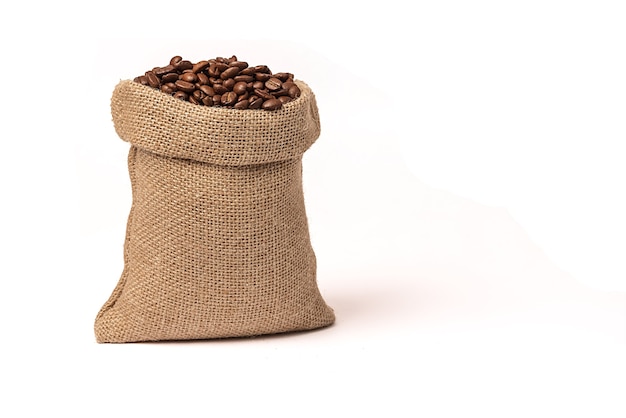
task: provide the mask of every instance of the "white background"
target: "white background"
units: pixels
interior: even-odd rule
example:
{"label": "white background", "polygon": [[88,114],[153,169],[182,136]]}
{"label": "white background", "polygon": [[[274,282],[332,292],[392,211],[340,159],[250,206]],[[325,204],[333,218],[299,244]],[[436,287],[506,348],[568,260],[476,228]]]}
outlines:
{"label": "white background", "polygon": [[[626,10],[619,1],[543,1],[503,2],[478,0],[341,5],[249,2],[115,3],[103,6],[57,2],[6,7],[0,68],[3,80],[2,247],[0,294],[2,416],[253,416],[618,417],[626,417],[626,243],[625,198]],[[115,83],[167,62],[178,53],[191,61],[234,54],[252,64],[268,64],[273,71],[290,71],[313,87],[320,110],[323,135],[304,156],[304,188],[321,292],[338,317],[334,327],[309,333],[236,340],[149,344],[97,345],[93,335],[93,319],[117,282],[122,268],[122,247],[131,194],[126,165],[128,146],[114,134],[108,102]]]}

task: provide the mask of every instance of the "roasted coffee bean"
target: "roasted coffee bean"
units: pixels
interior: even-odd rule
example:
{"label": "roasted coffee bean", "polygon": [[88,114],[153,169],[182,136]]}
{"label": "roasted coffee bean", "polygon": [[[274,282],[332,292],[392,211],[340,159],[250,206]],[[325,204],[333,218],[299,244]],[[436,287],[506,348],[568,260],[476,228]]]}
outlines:
{"label": "roasted coffee bean", "polygon": [[194,84],[187,82],[183,80],[177,80],[175,83],[176,87],[180,90],[184,92],[190,93],[194,91],[196,89],[195,88]]}
{"label": "roasted coffee bean", "polygon": [[250,98],[249,103],[249,109],[260,109],[263,103],[263,99],[255,96],[254,98]]}
{"label": "roasted coffee bean", "polygon": [[233,78],[237,82],[250,82],[254,81],[254,77],[250,75],[241,75],[241,73]]}
{"label": "roasted coffee bean", "polygon": [[283,104],[287,103],[293,100],[291,97],[287,96],[281,96],[277,99]]}
{"label": "roasted coffee bean", "polygon": [[264,65],[258,65],[254,67],[254,68],[257,73],[267,73],[271,74],[271,72],[268,66]]}
{"label": "roasted coffee bean", "polygon": [[236,94],[241,95],[247,92],[247,85],[245,82],[241,81],[235,84],[232,89]]}
{"label": "roasted coffee bean", "polygon": [[238,67],[234,66],[235,67],[229,67],[223,71],[220,75],[220,78],[224,80],[225,79],[232,78],[237,75],[242,70]]}
{"label": "roasted coffee bean", "polygon": [[298,98],[301,94],[300,88],[295,84],[293,74],[288,72],[272,73],[267,65],[249,66],[247,62],[238,60],[233,54],[230,58],[220,57],[200,61],[194,64],[180,56],[171,57],[169,64],[162,67],[155,67],[144,74],[134,78],[135,82],[157,89],[176,98],[187,101],[196,105],[229,107],[240,110],[249,109],[279,110],[282,105]]}
{"label": "roasted coffee bean", "polygon": [[192,93],[191,97],[192,96],[198,100],[199,101],[201,101],[206,95],[205,93],[200,90],[196,90]]}
{"label": "roasted coffee bean", "polygon": [[200,72],[197,74],[198,82],[199,84],[205,85],[209,83],[209,78],[204,72]]}
{"label": "roasted coffee bean", "polygon": [[193,104],[198,105],[199,105],[202,103],[192,95],[191,94],[188,98],[188,101]]}
{"label": "roasted coffee bean", "polygon": [[288,90],[288,93],[290,97],[294,99],[300,97],[301,93],[301,91],[299,87],[297,85],[293,84]]}
{"label": "roasted coffee bean", "polygon": [[291,77],[293,76],[289,73],[283,72],[279,73],[276,73],[272,76],[278,79],[282,82],[288,81],[287,80]]}
{"label": "roasted coffee bean", "polygon": [[273,77],[271,78],[265,82],[265,86],[268,90],[273,91],[278,90],[282,88],[282,82],[278,79]]}
{"label": "roasted coffee bean", "polygon": [[179,79],[179,74],[176,72],[170,72],[172,73],[168,73],[162,76],[161,81],[164,83],[174,82]]}
{"label": "roasted coffee bean", "polygon": [[249,67],[244,69],[239,73],[240,75],[253,76],[256,72],[256,71],[254,67]]}
{"label": "roasted coffee bean", "polygon": [[248,63],[247,62],[239,61],[234,61],[229,63],[229,66],[234,67],[232,66],[237,67],[241,70],[245,69],[248,67]]}
{"label": "roasted coffee bean", "polygon": [[255,75],[255,79],[259,81],[265,82],[271,78],[271,74],[267,73],[265,73],[257,72]]}
{"label": "roasted coffee bean", "polygon": [[191,69],[193,68],[193,64],[189,61],[185,60],[183,60],[175,64],[176,69],[181,72],[185,70]]}
{"label": "roasted coffee bean", "polygon": [[229,90],[221,84],[215,84],[213,87],[214,90],[216,94],[221,95],[227,93]]}
{"label": "roasted coffee bean", "polygon": [[194,83],[198,81],[198,78],[196,74],[192,72],[188,72],[181,74],[180,79],[180,80],[185,81],[190,83]]}
{"label": "roasted coffee bean", "polygon": [[154,72],[150,71],[145,72],[145,76],[149,85],[154,88],[158,88],[160,84],[160,82],[158,78]]}
{"label": "roasted coffee bean", "polygon": [[268,99],[270,100],[266,100],[262,105],[262,108],[266,110],[276,110],[281,108],[282,107],[282,103],[280,100],[276,99]]}
{"label": "roasted coffee bean", "polygon": [[153,71],[156,75],[160,77],[168,73],[170,73],[173,71],[175,71],[175,67],[171,64],[164,67],[160,67],[153,70]]}
{"label": "roasted coffee bean", "polygon": [[239,101],[233,106],[235,110],[236,109],[243,110],[247,109],[249,105],[249,101],[247,100],[243,100]]}
{"label": "roasted coffee bean", "polygon": [[170,82],[161,86],[161,91],[165,93],[170,94],[174,93],[176,90],[175,85],[173,89]]}
{"label": "roasted coffee bean", "polygon": [[233,89],[233,88],[236,83],[233,78],[229,78],[229,79],[224,80],[222,84],[225,88],[229,90],[229,91]]}
{"label": "roasted coffee bean", "polygon": [[192,70],[195,73],[197,73],[203,70],[210,65],[208,60],[203,60],[193,65]]}
{"label": "roasted coffee bean", "polygon": [[265,100],[268,100],[276,98],[273,95],[266,91],[261,89],[255,89],[254,92],[256,95]]}
{"label": "roasted coffee bean", "polygon": [[211,96],[215,95],[215,92],[213,88],[207,85],[202,85],[199,87],[199,91],[200,90],[206,94],[207,96]]}
{"label": "roasted coffee bean", "polygon": [[231,91],[222,95],[221,100],[221,104],[225,106],[229,106],[234,105],[237,101],[237,94]]}

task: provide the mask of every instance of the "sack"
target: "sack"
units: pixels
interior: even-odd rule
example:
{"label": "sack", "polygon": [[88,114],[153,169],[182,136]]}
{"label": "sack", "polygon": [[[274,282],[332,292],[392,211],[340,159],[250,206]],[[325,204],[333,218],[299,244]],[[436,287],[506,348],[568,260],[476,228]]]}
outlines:
{"label": "sack", "polygon": [[302,188],[302,155],[318,138],[320,131],[319,116],[314,94],[305,83],[297,81],[302,96],[277,111],[243,110],[201,106],[182,101],[132,81],[121,81],[115,88],[111,103],[114,126],[119,136],[131,144],[128,161],[132,190],[132,205],[128,220],[124,252],[124,269],[118,284],[96,317],[95,332],[98,343],[202,339],[249,336],[313,329],[334,323],[334,314],[321,297],[316,283],[316,259],[310,241]]}

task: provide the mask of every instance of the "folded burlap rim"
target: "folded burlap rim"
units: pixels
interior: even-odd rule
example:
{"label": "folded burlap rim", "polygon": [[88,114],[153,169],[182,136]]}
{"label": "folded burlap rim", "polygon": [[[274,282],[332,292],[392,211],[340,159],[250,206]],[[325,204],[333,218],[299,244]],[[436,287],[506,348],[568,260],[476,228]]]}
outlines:
{"label": "folded burlap rim", "polygon": [[130,80],[123,80],[115,87],[111,101],[111,108],[115,130],[122,139],[139,148],[165,156],[193,160],[215,164],[234,166],[268,163],[287,160],[300,156],[315,142],[320,132],[320,124],[317,106],[313,92],[305,83],[299,80],[295,81],[301,91],[301,97],[285,104],[278,111],[256,110],[236,110],[231,108],[199,106],[173,97],[160,91]]}

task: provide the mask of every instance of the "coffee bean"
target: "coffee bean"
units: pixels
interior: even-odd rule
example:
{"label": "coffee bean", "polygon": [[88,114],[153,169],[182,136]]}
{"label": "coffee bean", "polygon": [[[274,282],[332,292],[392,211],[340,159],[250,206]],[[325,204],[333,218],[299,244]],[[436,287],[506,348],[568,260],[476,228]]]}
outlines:
{"label": "coffee bean", "polygon": [[283,104],[287,103],[293,100],[292,99],[292,98],[288,96],[284,95],[286,96],[282,96],[278,97],[278,100]]}
{"label": "coffee bean", "polygon": [[175,64],[175,68],[179,71],[181,71],[181,72],[185,70],[191,69],[193,68],[193,64],[189,61],[185,60],[183,60]]}
{"label": "coffee bean", "polygon": [[174,82],[179,79],[179,74],[175,72],[171,72],[162,76],[161,81],[164,83]]}
{"label": "coffee bean", "polygon": [[150,86],[154,88],[158,88],[160,86],[160,82],[158,78],[155,73],[151,71],[147,71],[145,74],[147,81]]}
{"label": "coffee bean", "polygon": [[250,82],[254,81],[254,77],[250,75],[241,75],[241,73],[233,78],[237,82]]}
{"label": "coffee bean", "polygon": [[248,67],[248,63],[247,62],[239,61],[232,61],[234,62],[230,62],[229,66],[234,67],[232,66],[237,67],[241,70],[245,69]]}
{"label": "coffee bean", "polygon": [[230,58],[218,57],[193,63],[178,56],[172,57],[168,65],[161,67],[155,67],[144,74],[134,78],[134,82],[157,89],[178,99],[184,100],[196,105],[229,107],[240,110],[249,109],[279,110],[282,105],[298,98],[301,94],[301,89],[295,84],[293,74],[288,72],[272,73],[268,66],[264,65],[250,66],[247,62],[238,60],[234,54]]}
{"label": "coffee bean", "polygon": [[176,87],[181,91],[189,93],[194,91],[195,90],[195,86],[191,83],[183,80],[177,80],[175,83]]}
{"label": "coffee bean", "polygon": [[171,83],[168,83],[161,86],[161,91],[167,94],[171,94],[176,91],[176,87],[172,88],[172,87]]}
{"label": "coffee bean", "polygon": [[258,73],[255,74],[255,79],[259,81],[264,82],[268,81],[271,77],[271,74],[258,72]]}
{"label": "coffee bean", "polygon": [[268,100],[276,98],[273,95],[266,91],[261,89],[255,89],[254,92],[255,94],[265,100]]}
{"label": "coffee bean", "polygon": [[198,81],[198,78],[196,74],[192,72],[186,72],[188,73],[183,73],[179,78],[181,79],[179,80],[185,81],[190,83],[194,83]]}
{"label": "coffee bean", "polygon": [[294,99],[301,96],[301,91],[299,87],[297,85],[293,84],[288,90],[288,93],[290,97]]}
{"label": "coffee bean", "polygon": [[199,84],[205,85],[209,83],[209,78],[204,72],[200,72],[197,74],[198,82]]}
{"label": "coffee bean", "polygon": [[229,79],[224,80],[222,84],[225,88],[229,90],[229,91],[233,89],[233,88],[236,83],[233,78],[229,78]]}
{"label": "coffee bean", "polygon": [[207,96],[211,96],[215,95],[215,92],[213,88],[207,85],[202,85],[199,87],[199,91],[200,90],[206,94]]}
{"label": "coffee bean", "polygon": [[234,105],[234,109],[244,110],[248,108],[249,104],[249,101],[247,100],[240,100],[242,101],[239,101]]}
{"label": "coffee bean", "polygon": [[227,93],[229,90],[221,84],[215,84],[213,87],[214,90],[216,94],[221,95]]}
{"label": "coffee bean", "polygon": [[247,85],[245,82],[241,81],[239,82],[238,82],[234,85],[232,91],[239,95],[244,94],[247,90]]}
{"label": "coffee bean", "polygon": [[263,99],[255,96],[254,98],[250,98],[249,103],[249,109],[260,109],[263,103]]}
{"label": "coffee bean", "polygon": [[278,79],[274,77],[271,78],[265,82],[265,86],[268,90],[273,91],[278,90],[283,87],[282,86],[282,82]]}
{"label": "coffee bean", "polygon": [[266,110],[276,110],[281,108],[282,107],[282,103],[280,100],[276,99],[268,99],[270,100],[266,100],[262,105],[262,108]]}
{"label": "coffee bean", "polygon": [[234,105],[237,101],[237,94],[231,91],[230,91],[221,96],[221,104],[225,106],[229,106]]}
{"label": "coffee bean", "polygon": [[203,60],[205,61],[201,61],[193,65],[192,70],[195,73],[197,73],[203,70],[210,65],[208,60]]}
{"label": "coffee bean", "polygon": [[241,69],[240,68],[235,66],[236,67],[229,67],[223,71],[220,75],[220,78],[223,79],[233,78],[235,76],[239,73]]}

